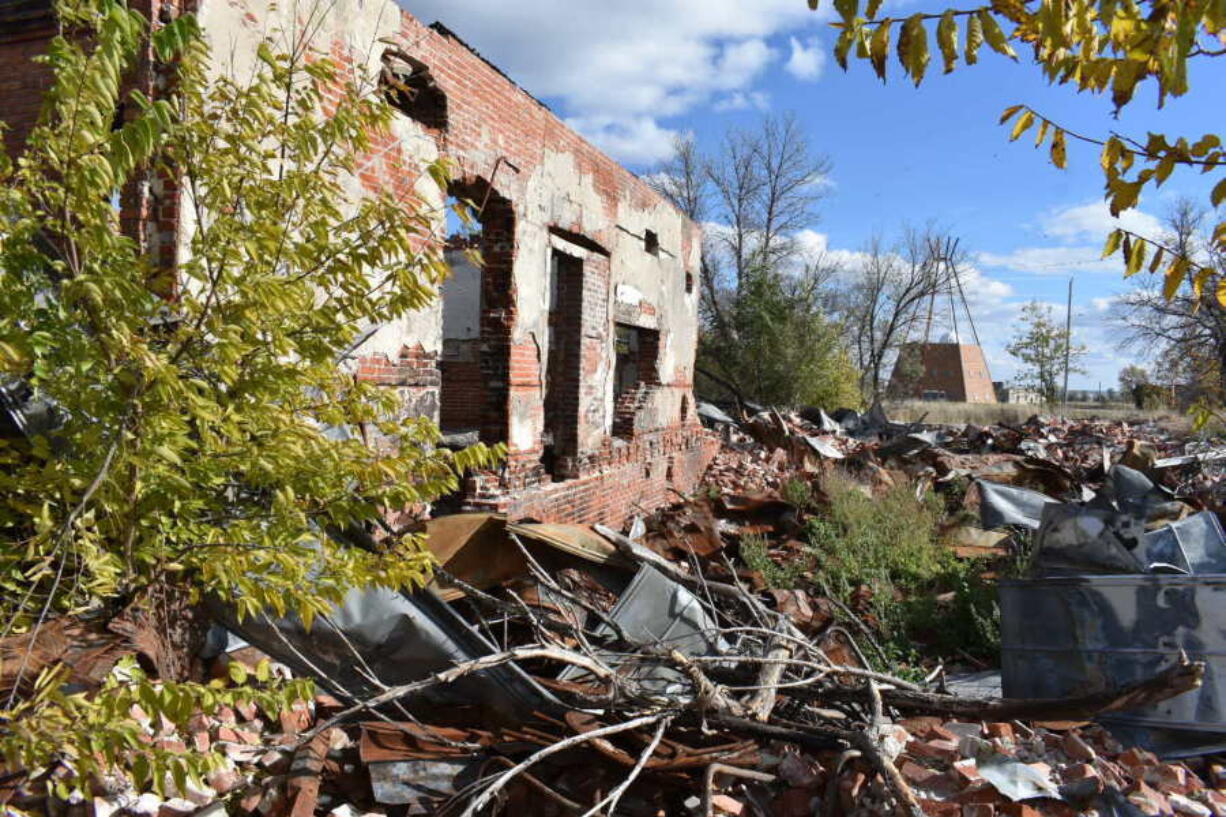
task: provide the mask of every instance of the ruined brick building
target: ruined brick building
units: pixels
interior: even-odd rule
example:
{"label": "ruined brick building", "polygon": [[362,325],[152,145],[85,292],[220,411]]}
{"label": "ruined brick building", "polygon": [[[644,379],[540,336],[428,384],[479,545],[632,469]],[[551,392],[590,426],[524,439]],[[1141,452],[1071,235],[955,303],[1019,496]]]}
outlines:
{"label": "ruined brick building", "polygon": [[[386,144],[379,144],[354,181],[354,192],[409,186],[437,212],[441,237],[447,195],[470,201],[479,209],[479,230],[467,239],[480,249],[483,263],[474,267],[454,240],[447,252],[455,270],[434,307],[375,331],[359,350],[355,373],[401,390],[413,412],[438,419],[444,431],[507,444],[509,455],[499,472],[474,475],[466,487],[467,506],[503,510],[516,517],[618,524],[635,512],[656,507],[695,487],[717,445],[697,420],[692,394],[696,342],[700,237],[698,228],[641,180],[575,133],[550,111],[441,24],[425,25],[388,0],[340,0],[331,4],[313,44],[334,58],[395,80],[389,90],[401,113]],[[13,150],[34,120],[48,76],[29,60],[42,52],[55,27],[49,0],[0,0],[0,119],[13,128],[5,137]],[[219,60],[215,70],[236,72],[251,64],[259,38],[303,13],[302,5],[261,0],[196,0],[192,5]],[[125,192],[120,205],[125,224],[161,262],[171,266],[186,242],[174,180],[157,179]],[[453,161],[454,181],[446,194],[421,180],[420,168],[441,155]],[[180,11],[176,0],[131,0],[152,21]],[[157,88],[146,66],[131,80],[153,94]],[[406,86],[416,91],[411,98],[394,90]]]}

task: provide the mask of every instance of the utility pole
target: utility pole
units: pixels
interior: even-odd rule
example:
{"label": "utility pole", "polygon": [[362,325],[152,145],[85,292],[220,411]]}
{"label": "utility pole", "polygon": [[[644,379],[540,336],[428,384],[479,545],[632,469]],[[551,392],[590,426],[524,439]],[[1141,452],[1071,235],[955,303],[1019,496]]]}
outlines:
{"label": "utility pole", "polygon": [[1068,298],[1066,312],[1066,330],[1064,364],[1063,402],[1066,409],[1068,405],[1068,385],[1070,361],[1071,333],[1071,309],[1073,289],[1073,277],[1070,275],[1068,289]]}

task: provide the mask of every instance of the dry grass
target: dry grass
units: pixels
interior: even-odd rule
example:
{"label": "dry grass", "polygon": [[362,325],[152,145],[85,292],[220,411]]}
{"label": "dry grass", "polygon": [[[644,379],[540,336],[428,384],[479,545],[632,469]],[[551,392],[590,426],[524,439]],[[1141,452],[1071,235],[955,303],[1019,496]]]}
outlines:
{"label": "dry grass", "polygon": [[893,420],[908,422],[918,421],[925,414],[924,422],[940,424],[965,424],[989,425],[1001,422],[1017,424],[1036,414],[1064,416],[1073,419],[1098,419],[1124,421],[1132,423],[1157,422],[1168,428],[1188,429],[1190,422],[1186,416],[1172,410],[1140,410],[1125,404],[1072,404],[1068,408],[1010,404],[976,404],[947,402],[897,401],[885,404],[887,415]]}

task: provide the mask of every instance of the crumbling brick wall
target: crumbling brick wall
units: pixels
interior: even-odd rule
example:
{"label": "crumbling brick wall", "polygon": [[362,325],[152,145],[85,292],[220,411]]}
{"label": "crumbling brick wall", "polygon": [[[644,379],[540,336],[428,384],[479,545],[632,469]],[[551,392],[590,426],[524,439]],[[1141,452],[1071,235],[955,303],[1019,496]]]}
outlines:
{"label": "crumbling brick wall", "polygon": [[19,11],[17,4],[0,5],[0,119],[10,129],[4,135],[4,143],[9,156],[14,155],[36,122],[41,108],[41,100],[51,81],[50,72],[46,67],[33,62],[34,57],[44,54],[53,31],[53,19],[48,15],[35,16],[35,10],[28,7]]}
{"label": "crumbling brick wall", "polygon": [[[445,343],[440,303],[374,331],[347,364],[357,377],[375,380],[403,393],[409,411],[453,425],[478,428],[484,442],[507,444],[505,465],[469,480],[473,507],[500,507],[517,516],[617,523],[631,508],[650,509],[695,486],[716,446],[690,410],[697,331],[699,229],[641,180],[597,149],[445,27],[425,25],[387,0],[337,0],[316,33],[314,45],[342,64],[374,76],[388,72],[415,93],[391,95],[403,112],[360,163],[350,186],[355,199],[372,191],[391,192],[405,200],[407,211],[436,213],[438,237],[446,233],[442,215],[448,194],[471,201],[480,225],[476,240],[482,256],[479,335],[461,345]],[[217,71],[244,77],[255,58],[255,45],[268,30],[289,29],[299,7],[262,0],[201,3],[197,16],[214,49]],[[178,221],[178,194],[172,179],[158,179],[142,199],[124,200],[124,221],[168,267],[190,238]],[[35,114],[40,79],[25,68],[29,57],[44,50],[45,35],[0,43],[0,66],[8,66],[9,85],[0,85],[0,119],[18,120],[18,135]],[[615,397],[615,322],[653,333],[651,373],[618,419]],[[556,253],[579,265],[562,321],[554,305],[550,268]],[[454,168],[451,189],[440,192],[425,171],[428,164],[442,156]],[[141,9],[157,20],[156,8]]]}

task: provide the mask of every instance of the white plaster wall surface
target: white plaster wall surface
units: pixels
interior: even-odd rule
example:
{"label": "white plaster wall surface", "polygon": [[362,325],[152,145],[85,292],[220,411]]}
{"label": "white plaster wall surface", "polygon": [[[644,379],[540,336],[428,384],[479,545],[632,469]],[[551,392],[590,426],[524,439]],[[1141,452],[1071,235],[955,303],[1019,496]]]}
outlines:
{"label": "white plaster wall surface", "polygon": [[[241,78],[253,75],[258,44],[267,37],[286,50],[307,18],[319,22],[311,41],[324,53],[329,53],[334,42],[347,42],[356,65],[369,76],[376,76],[382,51],[381,38],[397,38],[400,22],[400,8],[388,0],[339,0],[326,4],[313,0],[292,0],[278,4],[264,0],[200,0],[198,18],[212,49],[214,74]],[[442,309],[437,301],[425,309],[404,316],[384,326],[362,345],[360,354],[385,354],[394,359],[402,347],[421,344],[428,353],[441,350],[442,332]],[[421,126],[405,117],[398,117],[393,124],[393,135],[405,152],[422,167],[438,157],[437,145]],[[442,230],[443,193],[425,173],[416,178],[415,191],[429,212],[437,214],[438,230]],[[194,226],[190,217],[191,207],[183,207],[179,236],[181,252],[185,252]],[[366,193],[355,176],[342,180],[353,208]],[[254,23],[247,18],[248,13],[255,17]],[[367,161],[380,161],[378,155]]]}
{"label": "white plaster wall surface", "polygon": [[[613,332],[613,292],[620,284],[655,307],[663,339],[659,371],[665,382],[691,379],[692,355],[697,336],[696,294],[686,295],[684,252],[689,222],[663,200],[643,208],[641,193],[627,189],[612,208],[599,192],[594,177],[580,172],[574,154],[543,147],[527,178],[512,174],[496,178],[494,185],[511,198],[516,212],[514,284],[517,317],[511,340],[517,345],[533,342],[543,345],[548,332],[550,225],[557,225],[602,240],[610,252],[610,291],[604,305],[604,351],[596,377],[599,405],[582,409],[588,422],[593,414],[601,418],[595,436],[610,433],[612,420]],[[317,0],[298,0],[274,5],[271,0],[202,0],[199,17],[219,59],[217,70],[241,76],[250,71],[258,42],[267,34],[300,25],[312,9],[321,10]],[[317,41],[329,48],[334,41],[348,43],[353,54],[371,75],[379,68],[380,38],[398,39],[401,25],[399,7],[389,0],[337,0],[328,7],[316,34]],[[363,346],[363,353],[382,352],[392,357],[404,346],[420,343],[429,351],[440,351],[443,331],[443,308],[438,304],[383,328]],[[536,448],[542,429],[539,387],[533,395],[519,391],[510,412],[509,442],[516,449]],[[463,123],[481,129],[480,147],[467,151],[459,162],[461,170],[484,176],[505,151],[504,134],[484,123]],[[424,164],[437,156],[437,144],[420,126],[403,116],[395,122],[395,134],[402,148]],[[427,177],[418,182],[419,192],[438,214],[438,229],[441,235],[443,195]],[[646,252],[641,236],[649,229],[658,233],[661,251],[657,257]],[[690,247],[690,268],[697,270],[697,245]],[[355,198],[363,193],[355,178],[349,185]],[[658,399],[680,401],[677,393]],[[248,12],[260,22],[247,22]]]}

